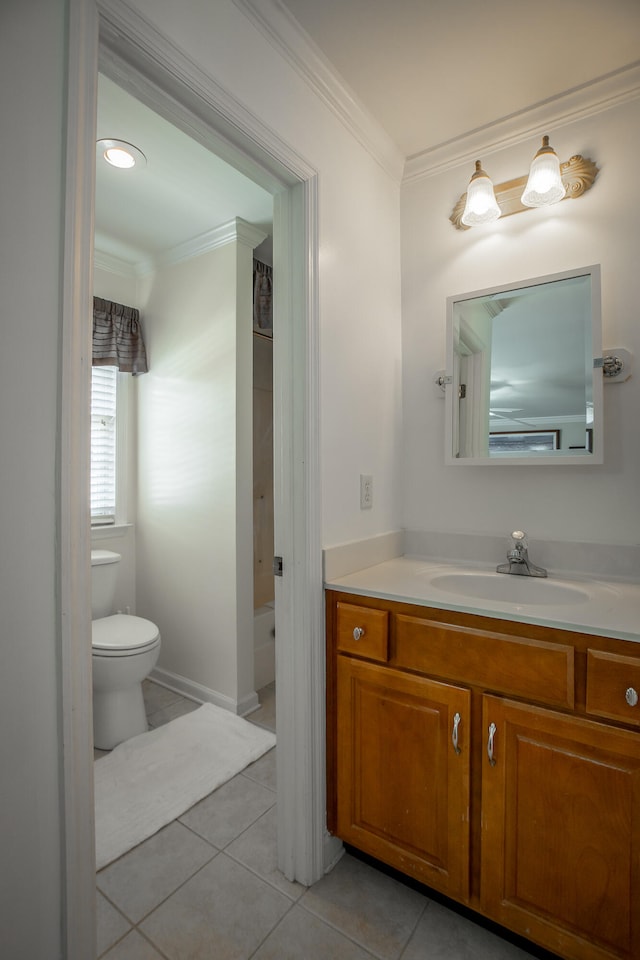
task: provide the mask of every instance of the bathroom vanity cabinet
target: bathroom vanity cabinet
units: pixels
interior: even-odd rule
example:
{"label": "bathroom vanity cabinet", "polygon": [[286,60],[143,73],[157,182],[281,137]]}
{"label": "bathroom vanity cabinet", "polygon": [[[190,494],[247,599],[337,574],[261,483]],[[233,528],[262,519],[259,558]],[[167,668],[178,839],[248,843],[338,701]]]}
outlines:
{"label": "bathroom vanity cabinet", "polygon": [[348,843],[566,959],[640,958],[640,704],[633,703],[640,688],[640,645],[627,641],[327,590],[327,690],[328,814],[330,831]]}

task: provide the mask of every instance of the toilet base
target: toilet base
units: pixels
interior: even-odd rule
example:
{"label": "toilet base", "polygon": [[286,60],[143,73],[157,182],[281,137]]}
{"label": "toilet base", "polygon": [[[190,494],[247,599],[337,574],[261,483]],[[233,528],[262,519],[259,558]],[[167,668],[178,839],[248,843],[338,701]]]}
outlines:
{"label": "toilet base", "polygon": [[94,747],[102,750],[110,750],[122,742],[149,730],[148,726],[141,682],[137,682],[122,689],[101,691],[94,688],[93,695],[93,713]]}

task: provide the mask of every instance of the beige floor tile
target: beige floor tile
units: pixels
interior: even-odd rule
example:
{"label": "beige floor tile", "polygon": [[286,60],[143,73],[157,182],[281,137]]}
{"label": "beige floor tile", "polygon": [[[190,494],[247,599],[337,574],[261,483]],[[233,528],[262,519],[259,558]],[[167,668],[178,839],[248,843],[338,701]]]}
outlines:
{"label": "beige floor tile", "polygon": [[143,694],[147,715],[161,709],[178,700],[183,699],[180,694],[165,687],[149,679],[145,679],[142,684]]}
{"label": "beige floor tile", "polygon": [[428,901],[424,896],[349,855],[344,855],[333,870],[307,891],[298,903],[383,960],[396,960],[409,940]]}
{"label": "beige floor tile", "polygon": [[306,888],[300,884],[289,882],[277,868],[277,813],[275,805],[269,810],[235,840],[224,849],[227,854],[244,865],[294,900],[299,898]]}
{"label": "beige floor tile", "polygon": [[491,932],[437,903],[430,901],[401,960],[423,960],[427,957],[431,960],[529,960],[531,955]]}
{"label": "beige floor tile", "polygon": [[106,954],[104,956],[103,960],[163,960],[161,954],[142,936],[135,930],[129,934]]}
{"label": "beige floor tile", "polygon": [[98,888],[135,924],[157,906],[188,879],[217,853],[215,848],[181,824],[174,821],[99,873],[97,878]]}
{"label": "beige floor tile", "polygon": [[179,698],[179,699],[158,709],[151,713],[147,713],[148,724],[152,730],[177,718],[197,710],[202,705],[186,698]]}
{"label": "beige floor tile", "polygon": [[131,925],[98,891],[96,899],[97,950],[97,956],[101,957],[110,947],[124,936],[131,929]]}
{"label": "beige floor tile", "polygon": [[247,960],[291,906],[290,900],[224,854],[220,854],[177,891],[142,923],[141,929],[169,960]]}
{"label": "beige floor tile", "polygon": [[221,850],[244,831],[276,802],[276,794],[272,791],[240,774],[221,786],[212,794],[201,801],[179,818],[181,822]]}
{"label": "beige floor tile", "polygon": [[274,747],[257,760],[242,771],[243,775],[259,783],[275,792],[277,787],[276,780],[276,748]]}
{"label": "beige floor tile", "polygon": [[280,922],[254,955],[254,960],[371,960],[372,955],[332,928],[300,907],[296,905]]}

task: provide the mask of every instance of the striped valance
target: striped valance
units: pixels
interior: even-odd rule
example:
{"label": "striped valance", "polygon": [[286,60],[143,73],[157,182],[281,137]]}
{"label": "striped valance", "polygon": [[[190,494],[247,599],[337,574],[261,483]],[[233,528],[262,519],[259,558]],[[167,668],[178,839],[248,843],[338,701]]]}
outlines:
{"label": "striped valance", "polygon": [[99,298],[93,297],[93,342],[92,365],[97,366],[116,366],[120,371],[137,375],[148,371],[146,352],[140,322],[138,309]]}

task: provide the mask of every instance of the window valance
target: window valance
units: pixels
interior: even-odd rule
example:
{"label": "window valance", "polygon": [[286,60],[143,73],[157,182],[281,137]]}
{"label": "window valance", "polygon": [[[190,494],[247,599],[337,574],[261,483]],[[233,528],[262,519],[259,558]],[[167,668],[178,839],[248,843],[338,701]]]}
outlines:
{"label": "window valance", "polygon": [[92,362],[93,366],[116,366],[120,371],[138,375],[148,371],[146,352],[140,321],[138,309],[100,298],[93,297],[93,341]]}

